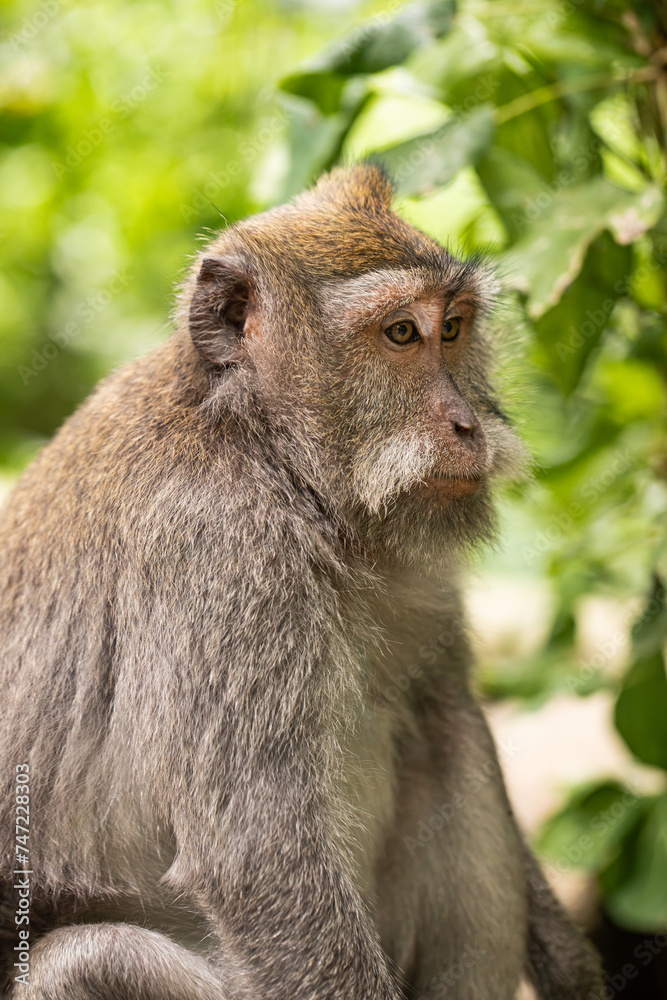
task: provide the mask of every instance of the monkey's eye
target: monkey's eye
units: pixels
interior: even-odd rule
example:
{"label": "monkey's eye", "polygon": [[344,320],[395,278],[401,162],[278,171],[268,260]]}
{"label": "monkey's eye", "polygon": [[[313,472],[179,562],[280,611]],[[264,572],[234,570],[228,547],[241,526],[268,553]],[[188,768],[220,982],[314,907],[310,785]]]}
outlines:
{"label": "monkey's eye", "polygon": [[460,331],[461,317],[451,317],[445,321],[442,330],[442,337],[443,341],[454,341],[457,337]]}
{"label": "monkey's eye", "polygon": [[389,340],[397,344],[407,344],[415,342],[419,340],[420,336],[414,323],[408,320],[401,320],[388,328],[384,331]]}

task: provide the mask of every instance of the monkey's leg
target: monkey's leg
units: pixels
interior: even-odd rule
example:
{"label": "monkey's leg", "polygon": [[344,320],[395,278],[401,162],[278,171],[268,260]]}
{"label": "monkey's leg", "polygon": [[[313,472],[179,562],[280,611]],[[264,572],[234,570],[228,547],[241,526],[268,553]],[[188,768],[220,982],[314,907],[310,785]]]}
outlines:
{"label": "monkey's leg", "polygon": [[525,864],[529,911],[528,972],[531,980],[542,1000],[586,1000],[590,996],[598,996],[603,984],[600,960],[592,946],[570,921],[545,879],[536,860],[526,846],[525,851]]}
{"label": "monkey's leg", "polygon": [[377,921],[385,949],[405,975],[410,1000],[514,1000],[526,962],[528,916],[521,844],[508,806],[493,742],[478,707],[462,691],[453,708],[436,704],[423,719],[421,732],[402,762],[397,797],[396,822],[379,871]]}
{"label": "monkey's leg", "polygon": [[391,843],[379,888],[380,910],[378,916],[383,944],[409,979],[411,999],[461,1000],[492,995],[495,1000],[513,1000],[521,973],[527,972],[542,1000],[593,1000],[602,983],[595,952],[561,909],[518,831],[507,798],[494,744],[480,709],[471,699],[466,706],[462,699],[454,716],[441,713],[436,707],[423,730],[424,742],[415,746],[406,762],[399,795],[399,823]]}
{"label": "monkey's leg", "polygon": [[62,927],[48,933],[31,948],[29,984],[15,983],[13,997],[17,1000],[230,1000],[230,994],[224,987],[222,980],[204,959],[186,950],[165,936],[150,930],[128,924],[102,923]]}

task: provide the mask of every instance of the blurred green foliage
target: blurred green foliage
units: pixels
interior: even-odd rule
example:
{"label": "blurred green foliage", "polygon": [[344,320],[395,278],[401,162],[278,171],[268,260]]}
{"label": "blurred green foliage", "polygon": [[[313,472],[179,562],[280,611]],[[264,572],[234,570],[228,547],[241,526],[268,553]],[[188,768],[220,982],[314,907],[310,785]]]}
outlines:
{"label": "blurred green foliage", "polygon": [[[667,18],[658,0],[636,6],[621,0],[434,0],[404,5],[396,0],[358,5],[222,0],[42,1],[5,5],[2,79],[0,389],[0,463],[17,469],[108,368],[145,350],[167,334],[165,302],[198,233],[289,197],[335,162],[367,155],[385,162],[396,178],[399,209],[413,222],[456,250],[483,250],[497,258],[507,294],[499,319],[500,381],[506,383],[511,411],[537,461],[533,487],[511,492],[505,502],[505,555],[490,558],[490,566],[549,586],[553,604],[549,628],[539,649],[512,661],[482,665],[486,693],[540,700],[561,689],[582,695],[607,687],[616,693],[615,724],[636,760],[660,770],[664,792],[644,797],[609,779],[582,788],[542,832],[543,851],[596,873],[607,907],[619,922],[645,931],[667,927],[667,681],[665,673],[667,546],[664,527],[667,510],[667,217],[665,206],[667,99]],[[593,593],[614,600],[637,620],[624,674],[608,669],[616,644],[610,640],[584,660],[578,650],[582,600]]]}

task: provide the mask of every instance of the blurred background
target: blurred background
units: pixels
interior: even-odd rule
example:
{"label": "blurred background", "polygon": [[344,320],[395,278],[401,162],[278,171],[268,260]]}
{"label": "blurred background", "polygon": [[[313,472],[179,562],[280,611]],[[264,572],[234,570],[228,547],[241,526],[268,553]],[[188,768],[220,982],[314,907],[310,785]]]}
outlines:
{"label": "blurred background", "polygon": [[667,216],[665,209],[667,102],[667,11],[660,1],[630,4],[620,0],[475,0],[404,3],[399,0],[23,0],[3,3],[0,76],[0,484],[4,490],[103,374],[168,337],[172,290],[204,234],[293,195],[333,163],[369,155],[386,163],[397,180],[397,206],[411,221],[460,253],[482,250],[496,260],[506,291],[498,319],[499,372],[509,408],[535,458],[535,481],[502,497],[503,538],[470,568],[469,612],[478,636],[480,679],[516,809],[561,897],[590,928],[607,957],[607,996],[667,997],[667,604],[667,421]]}

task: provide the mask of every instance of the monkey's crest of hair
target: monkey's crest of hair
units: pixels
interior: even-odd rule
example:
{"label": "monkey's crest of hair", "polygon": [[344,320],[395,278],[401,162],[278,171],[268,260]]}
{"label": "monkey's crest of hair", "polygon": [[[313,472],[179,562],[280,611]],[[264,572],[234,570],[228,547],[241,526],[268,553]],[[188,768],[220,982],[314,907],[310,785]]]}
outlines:
{"label": "monkey's crest of hair", "polygon": [[390,176],[377,166],[359,165],[349,168],[338,168],[320,177],[314,188],[295,197],[295,205],[306,207],[315,204],[327,204],[342,209],[345,205],[352,211],[366,212],[370,214],[380,211],[386,212],[391,210],[394,193],[394,186]]}

